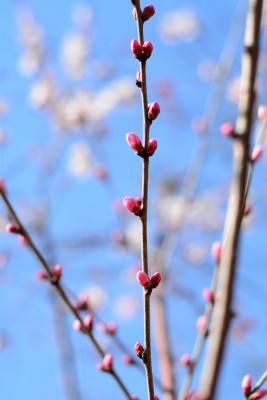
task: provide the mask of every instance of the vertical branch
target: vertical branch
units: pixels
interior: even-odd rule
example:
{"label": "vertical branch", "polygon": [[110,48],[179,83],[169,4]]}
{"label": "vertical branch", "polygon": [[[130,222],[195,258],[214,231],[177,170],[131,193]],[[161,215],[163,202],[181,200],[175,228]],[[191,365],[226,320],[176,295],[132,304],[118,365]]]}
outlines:
{"label": "vertical branch", "polygon": [[261,16],[263,0],[250,0],[246,26],[244,49],[242,60],[241,87],[238,116],[235,130],[237,138],[234,142],[233,176],[231,184],[229,201],[225,224],[222,256],[220,266],[218,288],[219,299],[215,304],[214,312],[212,320],[212,334],[210,337],[201,377],[200,384],[200,394],[207,400],[213,400],[224,353],[224,348],[230,320],[233,290],[235,279],[236,262],[239,242],[241,224],[243,215],[243,201],[245,193],[247,173],[247,169],[249,157],[249,142],[252,123],[252,115],[255,96],[255,81],[258,57],[258,48]]}

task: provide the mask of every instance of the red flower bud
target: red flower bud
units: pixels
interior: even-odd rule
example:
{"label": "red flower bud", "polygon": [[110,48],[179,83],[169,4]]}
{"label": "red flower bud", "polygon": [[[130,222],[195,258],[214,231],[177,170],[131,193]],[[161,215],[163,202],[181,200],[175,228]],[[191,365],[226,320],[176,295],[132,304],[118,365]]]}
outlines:
{"label": "red flower bud", "polygon": [[144,288],[148,288],[150,285],[150,280],[148,276],[145,272],[141,271],[139,271],[136,276],[137,280]]}
{"label": "red flower bud", "polygon": [[234,128],[233,124],[229,122],[227,122],[223,123],[220,127],[220,131],[222,135],[229,137],[233,137],[234,135]]}
{"label": "red flower bud", "polygon": [[256,145],[253,150],[251,158],[252,162],[256,162],[262,155],[263,153],[263,149],[261,145]]}
{"label": "red flower bud", "polygon": [[135,58],[140,59],[142,55],[142,49],[139,42],[137,40],[133,39],[131,42],[131,49],[132,53]]}
{"label": "red flower bud", "polygon": [[112,371],[113,365],[113,356],[110,354],[106,354],[103,359],[102,364],[97,364],[97,369],[107,372],[108,372]]}
{"label": "red flower bud", "polygon": [[145,6],[142,13],[142,18],[143,22],[144,22],[151,18],[155,13],[155,9],[153,5],[147,5],[149,6]]}
{"label": "red flower bud", "polygon": [[156,150],[157,148],[157,140],[155,139],[150,139],[147,144],[145,149],[148,156],[152,156]]}
{"label": "red flower bud", "polygon": [[222,248],[221,243],[217,241],[218,242],[214,242],[211,249],[211,253],[214,259],[217,263],[220,261],[221,254],[222,252]]}
{"label": "red flower bud", "polygon": [[126,135],[126,140],[129,146],[134,150],[136,154],[140,155],[143,154],[144,149],[140,139],[137,135],[131,132]]}
{"label": "red flower bud", "polygon": [[20,228],[19,228],[12,224],[7,224],[6,226],[6,230],[8,233],[21,234],[21,232]]}
{"label": "red flower bud", "polygon": [[123,198],[123,203],[125,207],[126,208],[131,212],[138,216],[140,215],[141,210],[141,206],[142,202],[140,198],[132,198],[127,196]]}
{"label": "red flower bud", "polygon": [[263,389],[259,389],[249,396],[249,400],[257,400],[262,398],[266,396],[267,394],[267,390]]}
{"label": "red flower bud", "polygon": [[85,328],[87,328],[90,332],[93,328],[93,319],[92,315],[88,314],[84,319],[83,321]]}
{"label": "red flower bud", "polygon": [[194,362],[191,360],[191,356],[188,354],[183,354],[180,359],[180,360],[183,365],[191,370],[193,370],[194,366]]}
{"label": "red flower bud", "polygon": [[209,302],[213,304],[215,299],[214,297],[214,293],[208,288],[204,288],[202,292],[202,294],[204,298],[207,302]]}
{"label": "red flower bud", "polygon": [[148,59],[151,55],[153,50],[153,46],[151,42],[148,41],[144,43],[142,47],[142,51],[146,59]]}
{"label": "red flower bud", "polygon": [[56,279],[60,279],[62,275],[63,270],[61,265],[57,264],[57,266],[56,264],[53,270],[53,274]]}
{"label": "red flower bud", "polygon": [[159,284],[161,280],[161,276],[160,272],[157,272],[153,274],[150,279],[150,285],[152,289],[156,288]]}
{"label": "red flower bud", "polygon": [[250,375],[245,375],[242,381],[241,388],[242,386],[242,391],[245,395],[249,395],[251,391],[252,381],[252,379]]}
{"label": "red flower bud", "polygon": [[141,359],[145,358],[144,357],[144,352],[145,352],[144,348],[141,344],[140,342],[136,342],[135,346],[134,347],[135,354]]}
{"label": "red flower bud", "polygon": [[160,107],[158,103],[156,102],[152,102],[154,103],[149,103],[148,106],[148,118],[153,120],[156,119],[160,112]]}

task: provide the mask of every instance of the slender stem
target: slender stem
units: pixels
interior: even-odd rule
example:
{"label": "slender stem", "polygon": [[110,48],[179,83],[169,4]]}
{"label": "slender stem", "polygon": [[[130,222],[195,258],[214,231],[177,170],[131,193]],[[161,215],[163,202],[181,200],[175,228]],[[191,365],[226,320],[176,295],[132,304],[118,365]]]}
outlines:
{"label": "slender stem", "polygon": [[[101,358],[105,357],[105,352],[100,345],[92,333],[85,327],[82,319],[79,313],[73,306],[71,302],[59,280],[55,280],[52,268],[50,267],[48,263],[43,256],[34,243],[30,235],[20,220],[10,202],[7,197],[6,193],[4,191],[0,191],[0,195],[5,205],[11,220],[15,222],[16,226],[20,231],[26,240],[28,246],[43,267],[46,271],[49,277],[50,282],[57,292],[65,304],[74,316],[81,324],[83,330],[90,340]],[[116,381],[128,400],[131,400],[131,396],[116,371],[113,368],[109,373]]]}
{"label": "slender stem", "polygon": [[254,388],[251,392],[252,393],[253,393],[261,387],[267,379],[267,369],[260,378],[256,384]]}
{"label": "slender stem", "polygon": [[249,155],[249,142],[252,123],[252,117],[255,95],[255,81],[258,56],[258,48],[261,16],[263,0],[250,0],[246,27],[244,51],[242,61],[241,84],[241,90],[239,104],[239,111],[235,131],[238,137],[234,142],[234,151],[233,174],[224,232],[223,249],[220,267],[218,285],[218,292],[220,292],[220,301],[215,303],[212,321],[213,333],[210,337],[204,362],[200,383],[199,393],[207,400],[212,400],[214,397],[223,358],[225,345],[230,319],[232,298],[235,279],[236,263],[243,212],[243,204],[246,186],[247,170]]}

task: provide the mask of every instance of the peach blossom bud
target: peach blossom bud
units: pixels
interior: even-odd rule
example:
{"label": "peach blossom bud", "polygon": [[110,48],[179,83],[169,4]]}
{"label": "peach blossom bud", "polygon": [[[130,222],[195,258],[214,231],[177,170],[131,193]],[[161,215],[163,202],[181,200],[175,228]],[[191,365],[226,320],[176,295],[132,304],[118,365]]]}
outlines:
{"label": "peach blossom bud", "polygon": [[197,320],[196,325],[197,330],[200,332],[201,332],[206,329],[207,319],[205,315],[201,315]]}
{"label": "peach blossom bud", "polygon": [[18,242],[23,245],[28,245],[28,241],[27,240],[23,235],[19,235],[18,238]]}
{"label": "peach blossom bud", "polygon": [[154,395],[154,400],[159,400],[158,396]]}
{"label": "peach blossom bud", "polygon": [[148,118],[153,120],[156,119],[160,112],[160,107],[158,103],[156,102],[152,102],[154,103],[149,103],[148,106]]}
{"label": "peach blossom bud", "polygon": [[191,370],[193,370],[194,366],[194,362],[191,360],[191,356],[188,354],[183,354],[180,359],[180,360],[183,365]]}
{"label": "peach blossom bud", "polygon": [[137,20],[137,12],[135,6],[132,11],[133,18],[136,20]]}
{"label": "peach blossom bud", "polygon": [[143,22],[144,22],[151,18],[155,13],[155,9],[153,5],[147,5],[149,6],[145,6],[142,13],[142,18]]}
{"label": "peach blossom bud", "polygon": [[263,105],[260,105],[258,108],[258,118],[261,120],[263,120],[267,118],[267,107]]}
{"label": "peach blossom bud", "polygon": [[36,278],[39,280],[46,280],[50,277],[48,275],[45,271],[39,270],[37,271],[36,272]]}
{"label": "peach blossom bud", "polygon": [[262,398],[266,396],[267,394],[267,390],[263,389],[260,389],[254,392],[254,393],[250,395],[249,400],[257,400]]}
{"label": "peach blossom bud", "polygon": [[72,304],[73,308],[78,311],[79,310],[88,310],[89,306],[88,302],[88,298],[86,294],[85,293],[81,293],[77,301]]}
{"label": "peach blossom bud", "polygon": [[6,226],[6,230],[8,233],[21,234],[21,232],[20,228],[19,228],[12,224],[7,224]]}
{"label": "peach blossom bud", "polygon": [[58,279],[60,279],[62,275],[63,271],[62,266],[58,264],[56,265],[55,266],[53,270],[53,275]]}
{"label": "peach blossom bud", "polygon": [[131,42],[131,49],[132,53],[135,58],[140,59],[142,55],[142,49],[139,42],[135,39],[134,38]]}
{"label": "peach blossom bud", "polygon": [[122,362],[127,365],[135,364],[135,361],[130,355],[126,354],[122,356]]}
{"label": "peach blossom bud", "polygon": [[148,59],[151,55],[153,50],[153,46],[151,42],[147,41],[143,44],[142,49],[142,51],[146,59]]}
{"label": "peach blossom bud", "polygon": [[103,359],[103,367],[104,367],[106,371],[111,371],[113,367],[113,356],[110,354],[106,354]]}
{"label": "peach blossom bud", "polygon": [[144,149],[140,139],[137,135],[132,132],[131,132],[126,135],[126,140],[129,146],[134,150],[136,154],[142,154]]}
{"label": "peach blossom bud", "polygon": [[131,396],[131,400],[139,400],[139,398],[137,396],[133,395]]}
{"label": "peach blossom bud", "polygon": [[161,276],[160,272],[157,272],[153,274],[150,279],[150,284],[152,289],[156,288],[159,284],[161,280]]}
{"label": "peach blossom bud", "polygon": [[111,334],[109,335],[113,335],[115,334],[117,330],[117,326],[115,322],[111,321],[110,321],[106,323],[106,333]]}
{"label": "peach blossom bud", "polygon": [[227,122],[223,123],[220,127],[220,131],[222,135],[229,137],[233,137],[234,135],[234,127],[232,123],[230,122]]}
{"label": "peach blossom bud", "polygon": [[217,241],[218,242],[214,242],[212,246],[211,251],[212,256],[217,263],[220,261],[221,254],[222,252],[222,248],[221,243]]}
{"label": "peach blossom bud", "polygon": [[145,288],[147,288],[150,284],[150,280],[148,276],[145,272],[141,271],[139,271],[136,276],[137,281]]}
{"label": "peach blossom bud", "polygon": [[139,69],[136,74],[136,84],[140,89],[142,81],[141,75],[141,71]]}
{"label": "peach blossom bud", "polygon": [[140,216],[141,208],[141,199],[139,198],[132,198],[127,196],[123,198],[123,203],[125,207],[126,208],[131,212],[138,216],[139,214]]}
{"label": "peach blossom bud", "polygon": [[0,177],[0,192],[4,194],[6,194],[6,185],[4,180],[2,180],[4,179]]}
{"label": "peach blossom bud", "polygon": [[212,292],[209,288],[204,288],[202,292],[202,294],[204,298],[207,302],[209,302],[213,304],[215,299],[214,296],[213,290]]}
{"label": "peach blossom bud", "polygon": [[93,319],[92,315],[88,314],[84,319],[83,321],[85,328],[87,328],[90,332],[93,328]]}
{"label": "peach blossom bud", "polygon": [[146,148],[146,153],[148,156],[152,156],[156,150],[157,148],[157,140],[155,139],[150,139],[147,144],[145,150]]}
{"label": "peach blossom bud", "polygon": [[242,381],[241,388],[242,386],[242,391],[245,395],[249,395],[251,391],[252,381],[252,379],[250,375],[245,375]]}
{"label": "peach blossom bud", "polygon": [[255,162],[261,157],[263,153],[263,149],[261,145],[256,145],[253,150],[251,158],[252,161]]}
{"label": "peach blossom bud", "polygon": [[79,320],[75,320],[73,323],[73,329],[79,332],[82,332],[83,331],[81,322]]}
{"label": "peach blossom bud", "polygon": [[141,344],[140,342],[136,342],[135,346],[134,347],[135,354],[141,359],[143,359],[144,353],[144,348]]}

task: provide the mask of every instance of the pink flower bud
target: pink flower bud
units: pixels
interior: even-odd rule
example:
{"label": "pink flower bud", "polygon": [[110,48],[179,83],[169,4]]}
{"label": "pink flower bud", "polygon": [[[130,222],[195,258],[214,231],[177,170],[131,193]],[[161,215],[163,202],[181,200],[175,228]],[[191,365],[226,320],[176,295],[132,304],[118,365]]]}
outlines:
{"label": "pink flower bud", "polygon": [[135,354],[141,359],[143,359],[144,355],[144,351],[145,351],[143,346],[142,346],[140,342],[136,342],[136,343],[134,347]]}
{"label": "pink flower bud", "polygon": [[215,299],[214,294],[209,288],[204,288],[202,292],[202,294],[204,298],[207,302],[209,302],[213,304]]}
{"label": "pink flower bud", "polygon": [[214,242],[211,249],[211,253],[214,259],[217,263],[220,261],[221,254],[222,252],[222,248],[221,243],[217,241],[218,242]]}
{"label": "pink flower bud", "polygon": [[207,321],[207,319],[205,315],[201,315],[197,320],[196,325],[197,330],[200,332],[201,332],[206,329]]}
{"label": "pink flower bud", "polygon": [[46,280],[50,277],[48,275],[45,271],[39,270],[37,271],[36,272],[36,278],[39,280]]}
{"label": "pink flower bud", "polygon": [[140,89],[142,81],[141,75],[141,71],[139,69],[136,74],[136,84]]}
{"label": "pink flower bud", "polygon": [[180,360],[183,365],[191,370],[193,370],[194,366],[194,362],[191,360],[191,356],[188,354],[183,354],[180,359]]}
{"label": "pink flower bud", "polygon": [[147,5],[149,6],[145,6],[142,13],[142,18],[143,22],[144,22],[151,18],[155,13],[155,9],[153,5]]}
{"label": "pink flower bud", "polygon": [[150,139],[147,144],[145,149],[148,156],[152,156],[156,150],[157,148],[157,140],[155,139]]}
{"label": "pink flower bud", "polygon": [[125,196],[123,200],[123,203],[125,207],[126,208],[131,212],[136,215],[139,216],[141,211],[141,205],[142,203],[140,198],[133,198]]}
{"label": "pink flower bud", "polygon": [[0,192],[6,195],[6,185],[4,180],[2,180],[4,179],[0,177]]}
{"label": "pink flower bud", "polygon": [[19,235],[18,238],[19,243],[23,245],[28,245],[28,241],[27,240],[23,235]]}
{"label": "pink flower bud", "polygon": [[158,396],[154,395],[154,400],[159,400]]}
{"label": "pink flower bud", "polygon": [[19,228],[12,224],[7,224],[6,226],[6,230],[8,233],[21,234],[21,232],[20,228]]}
{"label": "pink flower bud", "polygon": [[93,328],[93,319],[92,315],[88,314],[84,319],[83,321],[85,328],[87,328],[90,332]]}
{"label": "pink flower bud", "polygon": [[140,139],[137,135],[131,132],[126,135],[126,140],[129,146],[134,150],[137,155],[138,153],[138,155],[143,153],[144,149]]}
{"label": "pink flower bud", "polygon": [[160,112],[160,107],[158,103],[156,102],[152,102],[154,103],[149,103],[148,106],[148,118],[153,120],[156,119]]}
{"label": "pink flower bud", "polygon": [[142,55],[142,49],[139,42],[137,40],[133,39],[131,42],[131,49],[132,53],[135,58],[140,59]]}
{"label": "pink flower bud", "polygon": [[73,308],[78,311],[81,310],[81,311],[88,310],[89,306],[88,302],[88,298],[86,294],[85,293],[81,293],[77,301],[73,303]]}
{"label": "pink flower bud", "polygon": [[110,354],[106,354],[103,359],[103,366],[105,369],[105,371],[111,371],[113,367],[113,356]]}
{"label": "pink flower bud", "polygon": [[122,357],[122,362],[126,365],[130,365],[135,364],[135,360],[129,355],[128,354],[124,354]]}
{"label": "pink flower bud", "polygon": [[267,390],[263,389],[259,389],[249,396],[249,400],[257,400],[262,398],[266,396],[267,394]]}
{"label": "pink flower bud", "polygon": [[131,396],[131,400],[139,400],[139,398],[137,396],[133,395]]}
{"label": "pink flower bud", "polygon": [[256,145],[253,150],[251,158],[252,161],[255,162],[261,157],[263,153],[263,149],[261,145]]}
{"label": "pink flower bud", "polygon": [[250,375],[245,375],[242,381],[241,388],[242,386],[242,391],[245,395],[249,395],[251,391],[252,381],[252,379]]}
{"label": "pink flower bud", "polygon": [[267,107],[263,105],[260,105],[258,108],[258,118],[261,120],[263,120],[267,118]]}
{"label": "pink flower bud", "polygon": [[137,281],[145,288],[149,287],[150,285],[150,280],[148,276],[145,272],[141,271],[139,271],[136,276]]}
{"label": "pink flower bud", "polygon": [[57,266],[56,264],[53,270],[53,274],[55,278],[60,279],[62,275],[63,270],[61,265],[57,264]]}
{"label": "pink flower bud", "polygon": [[234,128],[233,124],[229,122],[227,122],[223,123],[220,127],[220,131],[222,135],[229,137],[233,137],[234,133]]}
{"label": "pink flower bud", "polygon": [[150,279],[150,285],[152,289],[156,288],[159,284],[161,280],[161,276],[160,272],[157,272],[153,274]]}
{"label": "pink flower bud", "polygon": [[144,43],[142,47],[142,51],[146,59],[148,59],[151,55],[153,50],[153,46],[151,42],[148,41]]}
{"label": "pink flower bud", "polygon": [[81,322],[79,320],[75,320],[73,323],[73,329],[79,332],[82,332],[83,331]]}

